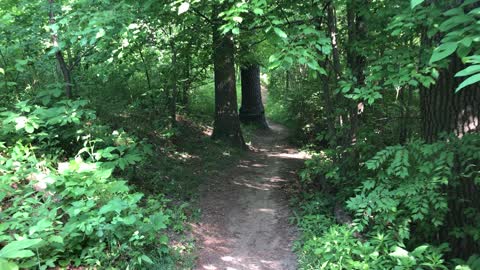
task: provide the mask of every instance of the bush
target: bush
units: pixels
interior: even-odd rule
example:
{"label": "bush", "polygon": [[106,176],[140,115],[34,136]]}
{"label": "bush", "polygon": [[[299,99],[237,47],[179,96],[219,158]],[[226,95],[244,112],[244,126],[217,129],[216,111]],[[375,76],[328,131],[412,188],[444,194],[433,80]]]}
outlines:
{"label": "bush", "polygon": [[28,101],[19,102],[13,109],[1,113],[0,158],[0,197],[1,205],[0,220],[0,269],[11,269],[35,267],[41,268],[76,266],[125,269],[146,268],[156,258],[160,258],[168,252],[166,229],[171,223],[170,212],[166,207],[167,200],[161,195],[146,197],[142,194],[134,192],[120,176],[121,172],[140,164],[151,152],[150,147],[143,143],[137,143],[135,139],[120,131],[107,133],[108,127],[96,125],[94,113],[86,109],[86,101],[79,100],[54,102],[48,107]]}

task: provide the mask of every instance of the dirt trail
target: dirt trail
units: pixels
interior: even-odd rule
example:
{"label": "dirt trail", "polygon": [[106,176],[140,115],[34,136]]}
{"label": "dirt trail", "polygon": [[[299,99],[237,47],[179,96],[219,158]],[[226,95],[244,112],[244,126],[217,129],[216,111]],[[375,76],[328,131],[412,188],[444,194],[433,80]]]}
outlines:
{"label": "dirt trail", "polygon": [[200,205],[203,214],[200,223],[192,225],[199,249],[196,270],[288,270],[297,268],[295,256],[291,250],[296,234],[295,228],[290,225],[288,219],[290,215],[287,198],[283,189],[295,176],[295,171],[302,165],[306,155],[291,147],[286,144],[287,131],[284,127],[270,122],[271,132],[260,132],[254,136],[252,144],[254,150],[238,163],[205,184],[200,198]]}

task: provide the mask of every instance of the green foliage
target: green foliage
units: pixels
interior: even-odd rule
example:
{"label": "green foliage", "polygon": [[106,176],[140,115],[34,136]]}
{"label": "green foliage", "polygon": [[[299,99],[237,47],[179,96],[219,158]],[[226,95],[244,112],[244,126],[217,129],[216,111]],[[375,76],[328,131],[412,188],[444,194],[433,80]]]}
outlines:
{"label": "green foliage", "polygon": [[[164,230],[171,224],[171,214],[166,208],[166,199],[161,195],[147,197],[132,190],[125,181],[115,176],[115,171],[138,165],[151,153],[147,145],[138,144],[124,133],[117,132],[112,136],[101,133],[106,129],[94,123],[95,115],[85,108],[86,102],[81,100],[55,102],[49,108],[26,101],[18,102],[15,109],[2,113],[2,126],[0,158],[0,198],[2,202],[0,241],[7,244],[0,250],[1,263],[10,269],[36,267],[43,269],[58,266],[118,267],[143,268],[154,261],[149,257],[168,254],[168,238]],[[73,158],[68,155],[74,151],[78,152]]]}
{"label": "green foliage", "polygon": [[367,239],[357,232],[355,228],[349,225],[338,225],[333,218],[331,200],[326,193],[318,193],[314,195],[304,194],[301,201],[294,201],[295,205],[301,204],[296,213],[294,221],[302,232],[302,240],[295,245],[299,256],[300,269],[416,269],[447,269],[442,258],[441,250],[428,245],[422,245],[415,248],[410,252],[399,242],[394,239],[391,234],[378,233],[369,234]]}

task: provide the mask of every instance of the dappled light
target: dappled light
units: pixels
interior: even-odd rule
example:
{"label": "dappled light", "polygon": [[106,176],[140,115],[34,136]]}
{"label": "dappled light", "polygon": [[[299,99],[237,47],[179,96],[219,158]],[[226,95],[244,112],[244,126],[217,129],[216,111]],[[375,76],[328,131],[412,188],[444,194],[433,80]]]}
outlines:
{"label": "dappled light", "polygon": [[480,262],[480,0],[307,0],[145,0],[0,0],[0,270],[96,270],[111,269],[148,270],[268,270],[433,269],[479,270]]}

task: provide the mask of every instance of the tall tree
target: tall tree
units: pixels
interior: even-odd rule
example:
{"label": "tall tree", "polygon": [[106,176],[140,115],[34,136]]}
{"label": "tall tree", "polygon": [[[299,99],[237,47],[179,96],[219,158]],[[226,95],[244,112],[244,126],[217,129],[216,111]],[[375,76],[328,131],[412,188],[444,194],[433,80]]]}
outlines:
{"label": "tall tree", "polygon": [[[59,39],[57,31],[52,28],[51,41],[56,50],[55,55],[57,62],[59,68],[63,76],[64,80],[65,93],[67,98],[72,98],[73,96],[71,71],[66,62],[61,49],[59,46]],[[49,6],[49,25],[53,26],[56,22],[54,10],[55,6],[55,0],[48,0]]]}
{"label": "tall tree", "polygon": [[213,52],[214,72],[215,94],[215,111],[214,128],[212,138],[221,140],[236,146],[244,148],[245,142],[241,131],[238,110],[236,90],[236,84],[234,60],[234,44],[233,37],[231,32],[221,33],[219,29],[221,22],[219,18],[219,14],[227,5],[214,4],[212,12],[213,32]]}
{"label": "tall tree", "polygon": [[262,128],[268,128],[268,124],[265,117],[265,112],[262,97],[260,74],[260,68],[259,64],[250,64],[241,68],[241,84],[242,98],[240,112],[240,120],[245,123],[251,123],[256,125]]}

